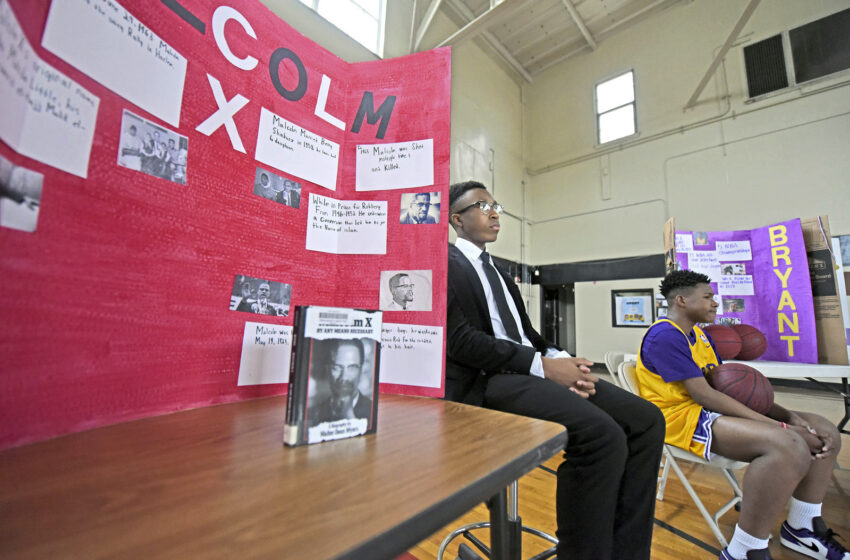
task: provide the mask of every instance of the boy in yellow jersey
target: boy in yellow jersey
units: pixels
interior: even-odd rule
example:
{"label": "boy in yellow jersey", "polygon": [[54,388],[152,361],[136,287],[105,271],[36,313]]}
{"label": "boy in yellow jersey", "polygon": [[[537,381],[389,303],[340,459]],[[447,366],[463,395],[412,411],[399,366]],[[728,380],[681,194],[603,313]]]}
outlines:
{"label": "boy in yellow jersey", "polygon": [[787,519],[782,525],[780,535],[782,545],[808,556],[825,560],[850,560],[850,554],[836,539],[821,517],[821,504],[829,483],[835,457],[841,446],[840,436],[835,426],[821,416],[787,410],[777,404],[764,416],[709,386],[704,376],[707,371],[720,364],[710,337],[698,327],[696,323],[714,323],[717,306],[708,276],[683,269],[668,274],[659,287],[668,304],[668,317],[653,324],[644,335],[638,356],[637,375],[641,395],[658,406],[665,417],[667,429],[665,442],[703,456],[709,461],[717,455],[750,463],[743,480],[744,496],[733,539],[720,555],[721,560],[769,560],[768,537],[789,499],[791,503]]}

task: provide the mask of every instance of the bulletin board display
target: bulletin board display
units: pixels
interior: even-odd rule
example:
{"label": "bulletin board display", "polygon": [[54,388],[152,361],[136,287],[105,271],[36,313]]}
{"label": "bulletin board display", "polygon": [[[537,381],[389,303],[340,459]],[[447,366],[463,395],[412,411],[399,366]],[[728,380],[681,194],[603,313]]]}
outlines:
{"label": "bulletin board display", "polygon": [[818,363],[818,343],[815,322],[814,300],[807,253],[800,218],[749,230],[717,231],[675,231],[675,267],[702,273],[709,277],[718,304],[716,323],[731,326],[741,324],[753,325],[766,336],[767,348],[761,359],[765,360],[810,363]]}
{"label": "bulletin board display", "polygon": [[145,416],[286,392],[294,306],[319,305],[383,310],[382,392],[443,396],[447,229],[450,136],[450,49],[444,48],[396,59],[350,64],[310,41],[254,0],[190,0],[151,2],[99,0],[0,0],[0,296],[0,411],[0,448]]}

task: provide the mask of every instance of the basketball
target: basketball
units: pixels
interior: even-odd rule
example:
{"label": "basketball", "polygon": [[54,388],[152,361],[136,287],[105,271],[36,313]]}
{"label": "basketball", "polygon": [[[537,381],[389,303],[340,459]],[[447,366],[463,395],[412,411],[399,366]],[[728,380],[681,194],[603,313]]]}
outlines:
{"label": "basketball", "polygon": [[702,329],[711,337],[718,355],[723,360],[727,360],[736,358],[742,348],[742,341],[740,336],[735,330],[728,326],[717,324],[713,324]]}
{"label": "basketball", "polygon": [[770,383],[765,376],[755,369],[745,364],[737,363],[724,363],[710,370],[706,379],[713,388],[735,399],[753,410],[762,414],[767,414],[774,402],[774,392]]}
{"label": "basketball", "polygon": [[750,325],[741,324],[731,326],[740,337],[742,344],[740,351],[735,357],[735,359],[742,360],[754,360],[760,357],[766,351],[767,345],[767,341],[765,335],[756,328]]}

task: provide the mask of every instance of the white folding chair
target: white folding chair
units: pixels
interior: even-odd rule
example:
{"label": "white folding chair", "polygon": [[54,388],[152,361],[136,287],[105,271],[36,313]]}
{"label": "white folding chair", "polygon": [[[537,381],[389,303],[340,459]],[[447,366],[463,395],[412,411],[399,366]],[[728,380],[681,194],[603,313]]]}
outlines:
{"label": "white folding chair", "polygon": [[604,360],[608,371],[616,384],[620,385],[618,372],[620,364],[625,360],[625,353],[617,351],[609,351],[605,353]]}
{"label": "white folding chair", "polygon": [[[670,468],[674,471],[702,515],[705,521],[723,548],[729,544],[719,528],[718,521],[723,515],[738,504],[742,498],[742,492],[733,471],[746,467],[748,463],[733,460],[722,457],[718,457],[709,462],[705,460],[700,456],[669,444],[665,444],[663,449],[664,465],[662,474],[659,478],[659,484],[656,498],[663,501],[663,495]],[[678,464],[677,460],[683,460],[713,468],[719,469],[731,487],[734,494],[733,498],[716,511],[712,517]],[[635,394],[640,396],[636,374],[635,361],[625,361],[619,365],[616,377],[623,388]]]}

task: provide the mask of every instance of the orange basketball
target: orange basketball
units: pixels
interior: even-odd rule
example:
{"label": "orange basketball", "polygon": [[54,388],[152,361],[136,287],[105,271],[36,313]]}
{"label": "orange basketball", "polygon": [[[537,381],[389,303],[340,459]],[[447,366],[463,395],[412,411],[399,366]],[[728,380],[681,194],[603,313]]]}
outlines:
{"label": "orange basketball", "polygon": [[728,326],[717,324],[707,326],[703,329],[711,338],[719,357],[723,360],[734,359],[740,353],[742,346],[741,338],[735,330]]}
{"label": "orange basketball", "polygon": [[708,383],[715,389],[731,397],[759,413],[766,414],[774,404],[774,392],[770,383],[766,377],[757,370],[745,364],[737,363],[724,363],[710,370],[707,376]]}
{"label": "orange basketball", "polygon": [[754,360],[760,357],[767,349],[767,341],[765,336],[760,330],[750,325],[744,324],[732,325],[732,328],[739,336],[741,340],[741,349],[734,358],[740,360]]}

